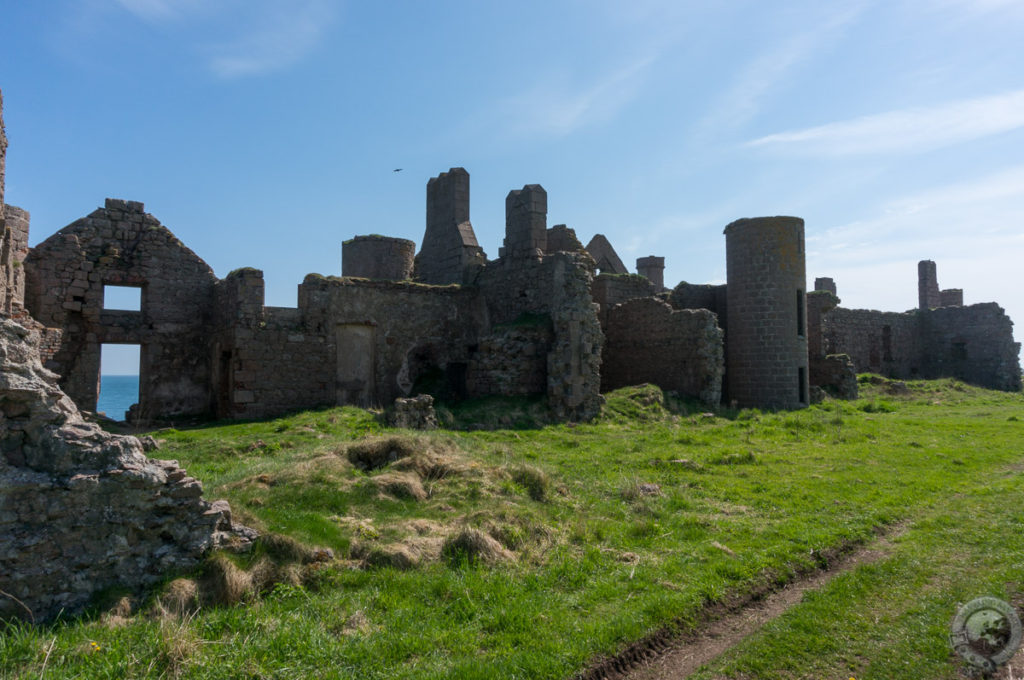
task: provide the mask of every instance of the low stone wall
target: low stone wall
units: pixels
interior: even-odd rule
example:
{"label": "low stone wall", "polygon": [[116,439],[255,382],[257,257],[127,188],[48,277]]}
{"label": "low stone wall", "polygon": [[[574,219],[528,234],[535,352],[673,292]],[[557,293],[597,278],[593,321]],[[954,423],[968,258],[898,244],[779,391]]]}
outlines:
{"label": "low stone wall", "polygon": [[648,382],[713,405],[720,401],[724,371],[723,335],[712,312],[705,309],[673,310],[671,306],[653,298],[641,298],[615,306],[609,312],[605,329],[606,337],[602,370],[602,391]]}
{"label": "low stone wall", "polygon": [[250,541],[254,533],[231,525],[230,507],[223,501],[210,503],[202,499],[202,486],[173,461],[147,459],[138,438],[112,435],[83,420],[73,402],[56,385],[56,376],[43,369],[39,361],[37,333],[7,319],[0,321],[0,490],[0,618],[20,617],[40,623],[62,611],[69,615],[81,609],[98,590],[113,586],[137,588],[157,582],[170,572],[192,568],[210,548]]}
{"label": "low stone wall", "polygon": [[633,299],[651,297],[658,292],[650,280],[643,276],[630,274],[602,274],[595,276],[591,287],[592,298],[599,306],[599,316],[603,326],[607,321],[608,311],[616,305],[621,304]]}

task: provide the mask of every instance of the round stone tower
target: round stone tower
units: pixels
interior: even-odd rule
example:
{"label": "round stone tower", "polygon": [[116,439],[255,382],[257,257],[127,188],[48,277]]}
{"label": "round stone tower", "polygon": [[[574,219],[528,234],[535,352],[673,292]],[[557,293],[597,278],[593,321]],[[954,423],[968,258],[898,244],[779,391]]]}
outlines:
{"label": "round stone tower", "polygon": [[342,272],[343,276],[396,281],[411,279],[414,265],[415,243],[406,239],[373,235],[362,235],[342,243]]}
{"label": "round stone tower", "polygon": [[807,405],[809,392],[807,334],[806,328],[804,222],[800,218],[780,216],[736,220],[725,228],[727,257],[726,368],[727,399],[743,407],[770,408],[799,408]]}

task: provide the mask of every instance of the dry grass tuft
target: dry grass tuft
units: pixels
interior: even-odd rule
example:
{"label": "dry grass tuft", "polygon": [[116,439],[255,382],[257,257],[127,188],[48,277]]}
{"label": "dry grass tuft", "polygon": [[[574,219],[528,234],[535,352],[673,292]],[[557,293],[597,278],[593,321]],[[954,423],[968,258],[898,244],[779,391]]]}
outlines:
{"label": "dry grass tuft", "polygon": [[546,500],[550,486],[550,481],[545,472],[533,466],[523,465],[512,469],[511,474],[512,480],[517,484],[524,487],[531,499],[540,502]]}
{"label": "dry grass tuft", "polygon": [[161,632],[159,640],[159,650],[157,654],[157,662],[165,668],[162,677],[178,678],[184,675],[188,669],[191,659],[199,647],[199,642],[191,628],[191,616],[181,619],[161,618],[160,623]]}
{"label": "dry grass tuft", "polygon": [[266,533],[259,536],[256,542],[256,546],[262,548],[268,556],[277,562],[299,562],[303,563],[312,561],[314,552],[291,537],[270,533]]}
{"label": "dry grass tuft", "polygon": [[215,557],[207,562],[201,582],[201,591],[204,601],[212,605],[233,605],[247,598],[253,591],[253,580],[251,575],[237,566],[225,556],[220,555]]}
{"label": "dry grass tuft", "polygon": [[167,614],[178,617],[186,616],[198,610],[200,605],[198,584],[191,579],[179,578],[170,582],[158,599],[158,604]]}
{"label": "dry grass tuft", "polygon": [[422,443],[410,437],[390,436],[388,437],[372,437],[361,440],[348,445],[345,454],[350,463],[363,470],[376,470],[401,459],[410,457],[423,448]]}
{"label": "dry grass tuft", "polygon": [[418,476],[410,473],[384,473],[374,478],[373,482],[381,492],[388,494],[402,500],[424,501],[428,496]]}
{"label": "dry grass tuft", "polygon": [[354,558],[361,560],[363,567],[391,567],[404,570],[411,569],[430,562],[437,562],[441,555],[442,538],[433,536],[425,537],[409,537],[399,542],[382,545],[357,545],[351,550]]}
{"label": "dry grass tuft", "polygon": [[465,562],[472,564],[479,563],[493,565],[516,560],[515,554],[505,548],[495,539],[488,534],[477,529],[467,527],[447,538],[442,545],[441,554],[446,561],[456,565]]}

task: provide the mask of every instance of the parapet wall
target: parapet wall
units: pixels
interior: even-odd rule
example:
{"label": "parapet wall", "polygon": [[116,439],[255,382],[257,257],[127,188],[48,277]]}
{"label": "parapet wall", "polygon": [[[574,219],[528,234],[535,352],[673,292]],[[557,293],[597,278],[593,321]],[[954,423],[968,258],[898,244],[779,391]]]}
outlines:
{"label": "parapet wall", "polygon": [[653,383],[666,390],[673,390],[682,395],[697,398],[709,404],[720,402],[724,369],[723,334],[713,313],[705,309],[673,310],[671,306],[654,298],[641,298],[614,306],[608,313],[605,328],[605,342],[602,360],[602,391],[644,383]]}

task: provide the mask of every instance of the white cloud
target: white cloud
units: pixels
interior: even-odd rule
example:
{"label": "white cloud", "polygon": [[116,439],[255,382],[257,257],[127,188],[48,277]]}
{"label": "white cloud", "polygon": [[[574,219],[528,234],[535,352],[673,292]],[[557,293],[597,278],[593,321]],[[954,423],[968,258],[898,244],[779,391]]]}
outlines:
{"label": "white cloud", "polygon": [[707,136],[713,132],[738,128],[756,116],[768,94],[799,65],[824,48],[835,43],[842,31],[854,21],[864,10],[864,3],[856,3],[827,18],[809,30],[787,36],[773,48],[753,58],[740,73],[731,86],[718,99],[697,126],[697,136]]}
{"label": "white cloud", "polygon": [[800,130],[769,135],[749,142],[748,146],[773,148],[810,154],[832,156],[916,152],[939,148],[1013,130],[1024,126],[1024,89],[992,96],[957,101],[930,108],[916,108],[889,112]]}
{"label": "white cloud", "polygon": [[217,75],[228,78],[262,74],[282,69],[295,63],[311,51],[320,41],[333,16],[332,6],[325,0],[307,0],[264,7],[264,14],[250,31],[205,50],[210,56],[209,67]]}
{"label": "white cloud", "polygon": [[299,61],[321,41],[336,12],[336,4],[329,0],[293,0],[289,2],[269,0],[114,0],[116,4],[142,21],[172,31],[188,31],[188,37],[181,40],[204,57],[207,66],[217,77],[230,78],[258,75],[283,69]]}
{"label": "white cloud", "polygon": [[500,119],[492,129],[502,129],[517,137],[549,136],[558,137],[565,136],[584,126],[610,120],[638,94],[645,69],[654,61],[653,57],[645,56],[602,76],[599,80],[581,88],[572,88],[563,77],[550,78],[529,90],[497,102],[487,117]]}

